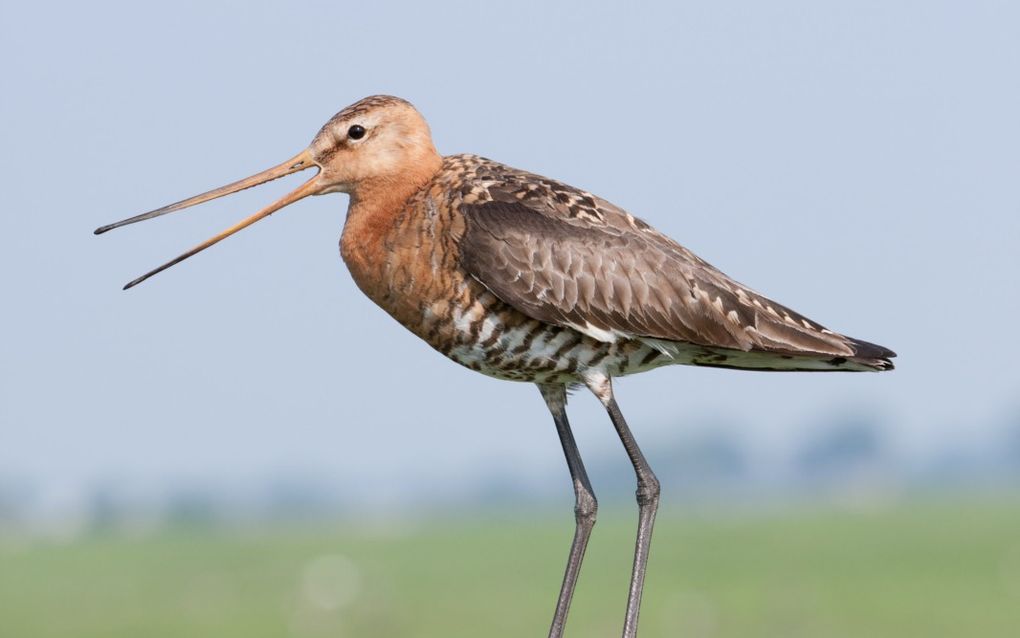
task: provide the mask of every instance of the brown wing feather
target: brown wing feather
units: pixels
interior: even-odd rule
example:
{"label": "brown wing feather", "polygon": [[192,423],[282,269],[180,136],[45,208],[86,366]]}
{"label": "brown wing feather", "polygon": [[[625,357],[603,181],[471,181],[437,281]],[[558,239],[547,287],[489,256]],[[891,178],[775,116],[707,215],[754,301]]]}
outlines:
{"label": "brown wing feather", "polygon": [[485,202],[462,205],[466,226],[460,245],[462,267],[502,299],[532,317],[552,324],[573,326],[592,334],[603,333],[631,338],[650,338],[747,351],[854,357],[860,344],[873,347],[875,356],[892,356],[891,351],[841,336],[740,285],[680,245],[615,206],[586,193],[541,177],[539,182],[520,179],[521,173],[514,171],[500,184],[489,186]]}

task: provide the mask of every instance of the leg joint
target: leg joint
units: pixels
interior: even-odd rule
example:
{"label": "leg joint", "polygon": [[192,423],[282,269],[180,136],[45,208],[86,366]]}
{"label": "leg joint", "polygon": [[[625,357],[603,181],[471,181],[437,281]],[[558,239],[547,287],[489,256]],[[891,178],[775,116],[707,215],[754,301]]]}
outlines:
{"label": "leg joint", "polygon": [[658,502],[661,490],[659,480],[652,473],[647,476],[640,477],[638,481],[638,485],[636,493],[638,504],[641,505],[649,504]]}
{"label": "leg joint", "polygon": [[594,494],[586,490],[577,491],[575,507],[575,519],[579,522],[588,522],[593,524],[596,519],[598,507],[597,499],[595,498]]}

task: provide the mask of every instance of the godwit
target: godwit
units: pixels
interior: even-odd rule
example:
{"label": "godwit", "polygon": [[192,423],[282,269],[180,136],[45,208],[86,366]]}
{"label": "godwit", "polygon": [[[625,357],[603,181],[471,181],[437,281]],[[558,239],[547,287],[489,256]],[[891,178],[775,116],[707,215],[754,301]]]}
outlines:
{"label": "godwit", "polygon": [[639,520],[623,637],[636,637],[642,590],[660,487],[614,399],[611,378],[673,364],[779,371],[879,371],[893,369],[890,349],[837,334],[736,282],[682,246],[620,208],[585,191],[473,155],[439,156],[426,121],[408,101],[390,96],[371,96],[347,107],[328,121],[305,150],[282,164],[226,186],[95,230],[96,234],[179,210],[315,166],[319,171],[312,179],[267,207],[167,263],[126,284],[125,290],[290,204],[310,195],[341,192],[351,196],[339,250],[360,290],[405,327],[455,362],[495,378],[536,383],[550,411],[562,444],[575,493],[575,532],[549,635],[561,637],[587,542],[596,519],[597,504],[566,415],[567,389],[584,384],[605,407],[636,473]]}

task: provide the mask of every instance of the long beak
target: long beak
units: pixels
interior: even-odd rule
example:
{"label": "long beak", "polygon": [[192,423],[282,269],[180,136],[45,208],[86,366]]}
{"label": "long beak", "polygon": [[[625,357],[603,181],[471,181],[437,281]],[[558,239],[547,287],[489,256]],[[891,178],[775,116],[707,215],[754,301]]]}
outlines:
{"label": "long beak", "polygon": [[[284,163],[233,183],[155,210],[98,228],[94,231],[97,235],[122,226],[157,217],[240,191],[318,165],[312,158],[309,152],[305,150]],[[315,177],[288,194],[249,217],[198,245],[172,260],[150,271],[125,285],[124,290],[131,288],[158,273],[196,254],[288,205],[308,196],[317,194],[325,188]]]}

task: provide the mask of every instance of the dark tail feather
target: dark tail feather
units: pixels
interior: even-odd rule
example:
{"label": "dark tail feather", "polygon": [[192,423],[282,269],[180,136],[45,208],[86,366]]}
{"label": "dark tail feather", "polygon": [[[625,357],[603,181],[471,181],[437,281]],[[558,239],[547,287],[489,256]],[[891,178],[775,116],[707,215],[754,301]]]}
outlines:
{"label": "dark tail feather", "polygon": [[848,337],[849,344],[854,348],[854,356],[850,359],[858,363],[872,368],[877,371],[882,371],[895,369],[891,359],[896,357],[896,353],[886,347],[860,340]]}

